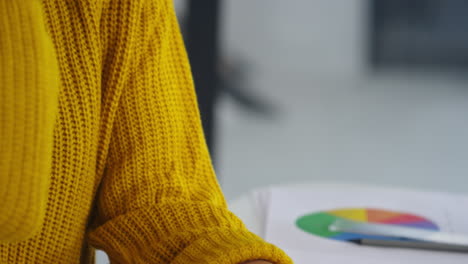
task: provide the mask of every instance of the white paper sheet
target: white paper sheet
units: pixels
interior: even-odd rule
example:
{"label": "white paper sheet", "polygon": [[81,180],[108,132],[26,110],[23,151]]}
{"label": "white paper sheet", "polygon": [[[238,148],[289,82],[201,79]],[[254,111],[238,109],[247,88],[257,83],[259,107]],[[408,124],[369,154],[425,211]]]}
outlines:
{"label": "white paper sheet", "polygon": [[320,263],[391,263],[426,264],[431,263],[464,264],[468,263],[468,254],[408,249],[384,248],[361,246],[346,242],[333,240],[316,236],[305,232],[296,227],[295,221],[305,214],[342,208],[380,208],[394,211],[407,212],[426,217],[437,224],[442,231],[459,233],[468,235],[468,196],[456,195],[384,189],[334,188],[323,188],[319,189],[275,188],[270,189],[266,223],[266,231],[265,238],[270,242],[286,250],[297,264]]}
{"label": "white paper sheet", "polygon": [[[261,222],[262,223],[266,223],[266,219],[268,215],[268,211],[270,207],[270,190],[268,189],[263,189],[265,190],[253,192],[251,196],[253,198],[254,202],[255,211]],[[264,224],[262,225],[263,229],[259,230],[259,235],[264,236],[266,232],[266,227]]]}

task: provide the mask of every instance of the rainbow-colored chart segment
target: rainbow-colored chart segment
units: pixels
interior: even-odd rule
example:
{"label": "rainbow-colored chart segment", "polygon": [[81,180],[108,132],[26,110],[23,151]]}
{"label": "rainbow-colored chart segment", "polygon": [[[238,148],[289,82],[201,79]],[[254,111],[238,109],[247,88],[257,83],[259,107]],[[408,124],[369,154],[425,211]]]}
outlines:
{"label": "rainbow-colored chart segment", "polygon": [[431,221],[423,217],[412,214],[379,209],[365,208],[345,208],[336,210],[324,211],[305,215],[297,219],[296,224],[299,229],[311,234],[322,237],[336,240],[349,241],[367,238],[388,239],[384,237],[378,237],[360,234],[337,232],[330,231],[328,227],[336,220],[340,218],[343,218],[356,221],[383,224],[404,226],[405,227],[417,228],[433,230],[437,230],[439,229],[437,225]]}

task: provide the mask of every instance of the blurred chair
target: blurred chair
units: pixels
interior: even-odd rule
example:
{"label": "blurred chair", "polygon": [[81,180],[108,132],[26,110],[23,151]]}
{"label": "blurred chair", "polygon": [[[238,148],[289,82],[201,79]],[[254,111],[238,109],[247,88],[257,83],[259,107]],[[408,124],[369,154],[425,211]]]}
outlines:
{"label": "blurred chair", "polygon": [[245,87],[246,71],[246,64],[240,58],[236,61],[222,56],[219,45],[220,31],[220,15],[222,7],[222,0],[208,0],[202,1],[188,0],[185,12],[185,17],[181,18],[182,22],[182,30],[184,35],[198,99],[203,127],[207,143],[213,158],[215,158],[216,124],[216,104],[220,95],[224,94],[228,96],[241,107],[251,112],[267,116],[274,113],[274,107],[261,97],[255,96]]}

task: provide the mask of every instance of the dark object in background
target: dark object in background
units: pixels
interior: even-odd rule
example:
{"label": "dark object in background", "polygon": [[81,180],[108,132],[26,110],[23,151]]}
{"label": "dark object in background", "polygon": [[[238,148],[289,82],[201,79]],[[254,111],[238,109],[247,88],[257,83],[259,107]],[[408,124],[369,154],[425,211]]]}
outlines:
{"label": "dark object in background", "polygon": [[239,107],[247,111],[250,116],[253,116],[271,119],[276,117],[279,111],[276,105],[271,102],[262,94],[255,94],[249,85],[247,80],[254,70],[252,68],[247,62],[241,60],[242,56],[236,56],[237,60],[236,60],[231,57],[221,58],[221,62],[218,68],[219,80],[219,88],[220,96],[226,96],[234,101]]}
{"label": "dark object in background", "polygon": [[371,52],[370,57],[373,67],[397,66],[424,67],[436,66],[440,68],[468,67],[468,36],[467,32],[468,24],[468,1],[464,0],[373,0],[371,4]]}
{"label": "dark object in background", "polygon": [[218,62],[218,46],[220,0],[205,0],[203,1],[189,0],[187,10],[185,39],[194,80],[202,122],[206,140],[213,157],[213,146],[215,139],[215,125],[214,127],[215,117],[214,110],[218,94],[217,90],[218,82],[217,68]]}
{"label": "dark object in background", "polygon": [[221,95],[226,95],[236,103],[240,107],[253,114],[268,118],[274,117],[277,111],[275,105],[269,102],[264,96],[253,94],[251,89],[245,83],[249,68],[248,63],[243,60],[241,56],[236,56],[235,60],[231,58],[223,56],[219,46],[220,24],[220,11],[222,7],[221,0],[210,0],[200,1],[188,0],[186,11],[184,16],[179,16],[192,70],[205,137],[213,159],[215,160],[216,130],[216,104]]}

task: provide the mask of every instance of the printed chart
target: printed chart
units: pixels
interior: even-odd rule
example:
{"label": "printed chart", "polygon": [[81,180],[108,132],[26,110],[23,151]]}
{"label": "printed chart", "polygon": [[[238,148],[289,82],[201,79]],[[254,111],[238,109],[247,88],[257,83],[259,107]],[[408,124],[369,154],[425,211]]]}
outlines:
{"label": "printed chart", "polygon": [[431,221],[423,217],[412,214],[385,210],[381,209],[365,208],[346,208],[342,209],[339,209],[308,214],[297,219],[296,224],[298,228],[305,232],[318,236],[330,239],[346,241],[351,241],[366,238],[370,238],[387,239],[384,237],[378,237],[360,234],[340,232],[334,232],[329,230],[329,226],[335,221],[340,218],[363,222],[393,225],[397,225],[406,227],[427,229],[432,230],[437,230],[439,229],[437,225]]}

